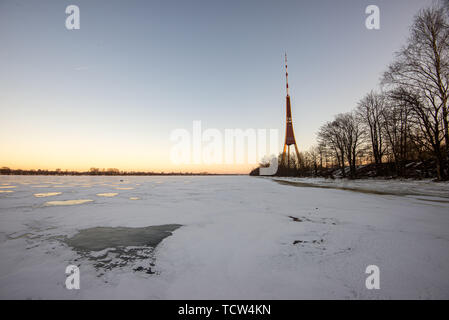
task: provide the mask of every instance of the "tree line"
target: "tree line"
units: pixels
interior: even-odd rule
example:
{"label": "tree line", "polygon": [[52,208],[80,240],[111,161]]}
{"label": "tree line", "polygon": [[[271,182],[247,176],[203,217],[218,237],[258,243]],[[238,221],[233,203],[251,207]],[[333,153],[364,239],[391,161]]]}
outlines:
{"label": "tree line", "polygon": [[88,171],[63,170],[59,169],[52,170],[38,169],[22,170],[24,169],[12,169],[8,167],[0,167],[0,175],[49,175],[72,176],[84,176],[88,175],[93,176],[195,176],[218,175],[228,175],[226,174],[216,174],[205,172],[200,172],[196,173],[192,172],[164,172],[142,171],[126,171],[120,170],[116,168],[102,169],[96,168],[92,168]]}
{"label": "tree line", "polygon": [[445,0],[438,5],[423,9],[415,16],[406,45],[396,54],[393,62],[388,66],[381,79],[379,88],[366,94],[351,112],[339,114],[321,126],[317,134],[317,144],[307,152],[300,153],[299,159],[291,156],[291,164],[279,163],[278,175],[331,175],[337,171],[341,177],[357,177],[362,168],[368,167],[377,176],[388,175],[406,178],[410,167],[420,165],[421,176],[432,176],[440,180],[449,180],[448,158],[449,152],[448,116],[449,51],[449,1]]}

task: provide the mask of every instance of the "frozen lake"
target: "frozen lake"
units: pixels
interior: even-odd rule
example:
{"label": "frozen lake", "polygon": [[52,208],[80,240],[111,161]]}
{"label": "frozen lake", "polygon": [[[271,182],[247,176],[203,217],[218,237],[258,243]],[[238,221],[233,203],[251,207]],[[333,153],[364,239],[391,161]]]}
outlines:
{"label": "frozen lake", "polygon": [[[323,180],[314,188],[312,180],[302,181],[291,179],[281,184],[270,179],[243,176],[125,177],[0,176],[0,298],[63,299],[120,298],[153,299],[299,299],[307,298],[370,299],[449,299],[449,198],[448,185],[429,182],[344,182],[344,188],[335,189]],[[81,278],[80,290],[67,290],[65,268],[72,264],[79,266]],[[365,286],[365,268],[376,264],[380,270],[380,290],[368,290]],[[376,192],[366,192],[370,185]]]}

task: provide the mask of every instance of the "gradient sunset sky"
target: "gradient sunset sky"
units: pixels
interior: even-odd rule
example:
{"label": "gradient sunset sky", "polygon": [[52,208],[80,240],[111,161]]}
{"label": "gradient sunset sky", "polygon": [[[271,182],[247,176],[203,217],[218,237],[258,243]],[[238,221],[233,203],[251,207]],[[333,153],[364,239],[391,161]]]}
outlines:
{"label": "gradient sunset sky", "polygon": [[[317,129],[335,114],[350,111],[364,94],[377,87],[379,77],[405,42],[414,16],[420,8],[431,4],[432,0],[349,0],[255,1],[243,0],[175,1],[53,0],[0,0],[0,167],[83,170],[93,167],[153,171],[198,171],[247,173],[254,165],[175,165],[170,162],[169,153],[174,143],[168,140],[173,129],[182,128],[192,131],[193,120],[201,120],[203,128],[280,129],[279,149],[284,138],[285,122],[285,80],[283,55],[287,50],[289,61],[289,78],[296,138],[301,151],[306,151],[314,142]],[[381,29],[376,31],[365,29],[365,7],[370,4],[379,5],[381,12]],[[69,31],[65,27],[65,7],[71,4],[79,6],[81,15],[81,29]]]}

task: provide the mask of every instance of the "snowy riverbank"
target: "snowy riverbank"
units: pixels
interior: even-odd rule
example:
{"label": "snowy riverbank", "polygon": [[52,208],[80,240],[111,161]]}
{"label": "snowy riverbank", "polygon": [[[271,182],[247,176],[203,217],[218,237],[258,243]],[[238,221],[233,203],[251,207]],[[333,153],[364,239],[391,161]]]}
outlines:
{"label": "snowy riverbank", "polygon": [[278,181],[289,182],[293,185],[302,186],[330,188],[352,191],[383,194],[410,196],[416,196],[420,195],[434,197],[449,198],[449,182],[435,182],[430,179],[425,180],[407,179],[361,179],[354,180],[346,179],[305,178],[277,177],[272,179]]}

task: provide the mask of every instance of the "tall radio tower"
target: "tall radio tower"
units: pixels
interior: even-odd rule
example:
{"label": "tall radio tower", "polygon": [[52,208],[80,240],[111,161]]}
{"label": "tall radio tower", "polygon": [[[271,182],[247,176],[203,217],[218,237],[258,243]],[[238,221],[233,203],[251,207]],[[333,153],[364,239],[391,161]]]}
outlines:
{"label": "tall radio tower", "polygon": [[285,52],[285,59],[286,81],[286,94],[287,92],[286,99],[286,133],[284,146],[282,158],[282,164],[286,163],[285,162],[285,158],[287,157],[287,167],[290,168],[290,146],[294,144],[295,148],[297,159],[299,159],[299,153],[295,138],[293,127],[291,109],[291,104],[289,92],[288,78],[287,59],[287,55]]}

